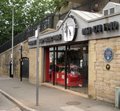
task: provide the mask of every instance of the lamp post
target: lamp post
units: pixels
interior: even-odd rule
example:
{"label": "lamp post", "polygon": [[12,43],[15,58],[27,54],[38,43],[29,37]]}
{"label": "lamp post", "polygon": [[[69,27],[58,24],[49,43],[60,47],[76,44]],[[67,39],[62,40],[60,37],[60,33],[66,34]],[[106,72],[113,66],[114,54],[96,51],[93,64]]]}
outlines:
{"label": "lamp post", "polygon": [[35,32],[35,37],[37,38],[36,41],[37,39],[36,44],[37,42],[36,47],[37,45],[36,52],[36,106],[40,105],[39,104],[39,26],[38,26],[36,31]]}
{"label": "lamp post", "polygon": [[14,66],[13,56],[13,52],[14,42],[14,4],[10,1],[12,0],[9,0],[9,4],[12,8],[12,38],[11,51],[12,49],[11,54],[11,68],[10,77],[13,77],[14,73],[13,75],[14,72],[13,69],[14,69],[13,65]]}
{"label": "lamp post", "polygon": [[22,81],[22,52],[23,46],[22,48],[23,44],[22,42],[20,45],[20,81]]}
{"label": "lamp post", "polygon": [[14,73],[13,68],[14,70],[14,66],[13,62],[14,64],[13,57],[13,53],[14,41],[14,5],[12,8],[12,41],[11,50],[12,48],[11,55],[11,66],[12,64],[11,70],[12,68],[11,72],[11,76],[9,77],[13,77]]}

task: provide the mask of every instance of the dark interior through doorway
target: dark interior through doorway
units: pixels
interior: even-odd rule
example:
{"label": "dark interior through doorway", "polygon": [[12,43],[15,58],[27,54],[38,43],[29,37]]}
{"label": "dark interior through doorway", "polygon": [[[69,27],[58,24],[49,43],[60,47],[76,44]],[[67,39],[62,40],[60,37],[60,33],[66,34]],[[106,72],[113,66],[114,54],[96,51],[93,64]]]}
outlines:
{"label": "dark interior through doorway", "polygon": [[22,60],[22,65],[21,63],[22,69],[22,77],[25,78],[29,78],[29,58],[25,57],[23,57]]}

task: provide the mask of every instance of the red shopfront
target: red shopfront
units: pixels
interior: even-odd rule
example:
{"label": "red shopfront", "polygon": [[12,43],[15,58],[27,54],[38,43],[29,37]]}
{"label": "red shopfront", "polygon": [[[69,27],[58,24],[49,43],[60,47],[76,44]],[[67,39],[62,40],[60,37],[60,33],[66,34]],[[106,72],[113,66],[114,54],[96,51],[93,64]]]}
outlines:
{"label": "red shopfront", "polygon": [[[82,92],[87,93],[88,81],[88,43],[86,42],[81,42],[81,43],[65,45],[63,46],[54,46],[45,48],[46,68],[46,79],[45,81],[51,84],[60,86],[65,88],[66,89],[70,89],[78,92],[82,90]],[[83,90],[84,88],[84,92]]]}

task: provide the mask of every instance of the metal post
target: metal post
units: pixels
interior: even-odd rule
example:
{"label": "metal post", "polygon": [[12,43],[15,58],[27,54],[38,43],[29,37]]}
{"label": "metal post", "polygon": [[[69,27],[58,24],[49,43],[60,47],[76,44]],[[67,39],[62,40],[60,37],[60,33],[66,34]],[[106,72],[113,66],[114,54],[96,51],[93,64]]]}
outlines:
{"label": "metal post", "polygon": [[20,63],[20,81],[22,81],[22,44],[21,42],[20,54],[21,52]]}
{"label": "metal post", "polygon": [[11,59],[12,63],[12,68],[11,77],[13,77],[13,72],[14,74],[13,67],[14,69],[13,65],[14,67],[13,54],[14,42],[14,7],[12,7],[12,48],[11,57],[12,61]]}
{"label": "metal post", "polygon": [[53,85],[55,85],[55,47],[53,47]]}
{"label": "metal post", "polygon": [[35,32],[35,36],[37,39],[37,43],[36,46],[37,44],[36,53],[36,106],[40,105],[39,104],[39,26],[38,26],[36,31]]}
{"label": "metal post", "polygon": [[67,46],[65,46],[65,89],[67,89]]}
{"label": "metal post", "polygon": [[54,52],[56,52],[55,56],[56,54],[55,59],[55,64],[56,68],[55,66],[55,72],[58,72],[58,66],[57,68],[58,60],[58,46],[56,46],[56,51]]}
{"label": "metal post", "polygon": [[[69,56],[71,55],[67,54],[68,61],[67,59],[68,63],[68,71],[70,74],[70,57]],[[70,52],[70,44],[68,47],[68,51]]]}
{"label": "metal post", "polygon": [[58,64],[58,46],[56,46],[56,64]]}

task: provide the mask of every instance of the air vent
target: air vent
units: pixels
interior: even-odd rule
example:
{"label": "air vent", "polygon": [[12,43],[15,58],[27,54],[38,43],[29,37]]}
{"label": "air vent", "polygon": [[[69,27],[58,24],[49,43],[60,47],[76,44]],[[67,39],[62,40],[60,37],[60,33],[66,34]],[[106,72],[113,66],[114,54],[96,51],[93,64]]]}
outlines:
{"label": "air vent", "polygon": [[107,16],[108,14],[108,10],[104,10],[104,15]]}
{"label": "air vent", "polygon": [[118,3],[110,2],[103,8],[103,12],[104,16],[105,16],[113,14],[120,13],[120,4]]}
{"label": "air vent", "polygon": [[114,14],[115,13],[115,9],[113,8],[110,9],[110,14]]}
{"label": "air vent", "polygon": [[115,13],[115,9],[113,8],[112,8],[108,10],[104,10],[104,16],[111,15],[109,14],[114,14]]}

